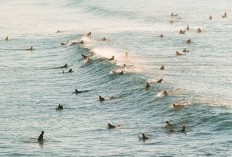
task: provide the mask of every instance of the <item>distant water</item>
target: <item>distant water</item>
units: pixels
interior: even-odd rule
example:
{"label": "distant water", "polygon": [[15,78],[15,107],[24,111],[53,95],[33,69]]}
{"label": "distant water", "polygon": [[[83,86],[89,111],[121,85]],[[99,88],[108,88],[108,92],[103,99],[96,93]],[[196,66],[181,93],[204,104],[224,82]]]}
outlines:
{"label": "distant water", "polygon": [[[62,0],[58,1],[16,0],[0,0],[0,69],[1,73],[0,78],[0,156],[112,156],[137,156],[194,157],[205,156],[228,157],[232,156],[232,44],[232,15],[232,0],[187,0],[165,0],[116,0]],[[63,73],[59,67],[67,63],[70,67],[63,71],[66,72],[72,67],[73,73]],[[36,143],[41,130],[45,131],[43,144]],[[174,126],[174,132],[170,132],[165,126],[165,121],[170,121]],[[84,61],[81,54],[89,55],[95,53],[89,62]],[[106,126],[109,122],[116,125],[121,124],[118,128],[109,130]],[[182,56],[176,56],[176,51],[182,52],[185,47],[190,51]],[[142,141],[138,138],[143,132],[150,138],[146,141]],[[91,90],[77,95],[72,94],[76,88],[80,90]],[[186,29],[187,25],[191,28],[183,35],[179,34],[180,29]],[[65,109],[61,111],[54,110],[60,102]],[[172,109],[173,103],[185,106],[180,109]],[[101,103],[97,100],[99,95],[104,96],[107,100]],[[178,132],[184,124],[186,128],[186,134]],[[146,91],[145,86],[148,81],[152,85]],[[178,17],[171,17],[171,12],[178,13]],[[82,40],[86,43],[82,44],[71,45]],[[227,18],[222,18],[223,13],[227,11]],[[124,71],[123,75],[116,74],[112,71],[119,72]],[[188,39],[192,40],[192,44],[185,44]],[[112,56],[116,57],[114,61],[108,61]],[[197,28],[201,28],[202,32],[197,34]],[[160,78],[164,79],[161,84],[157,83]],[[168,96],[163,95],[164,90],[168,91]],[[85,35],[91,31],[91,38]],[[166,70],[159,70],[163,64]],[[33,45],[34,51],[27,50]],[[207,20],[211,14],[213,20]],[[61,47],[61,42],[68,44]],[[128,58],[124,53],[128,51]],[[102,42],[104,36],[107,40]],[[7,35],[9,40],[5,41]],[[163,38],[158,37],[163,34]]]}

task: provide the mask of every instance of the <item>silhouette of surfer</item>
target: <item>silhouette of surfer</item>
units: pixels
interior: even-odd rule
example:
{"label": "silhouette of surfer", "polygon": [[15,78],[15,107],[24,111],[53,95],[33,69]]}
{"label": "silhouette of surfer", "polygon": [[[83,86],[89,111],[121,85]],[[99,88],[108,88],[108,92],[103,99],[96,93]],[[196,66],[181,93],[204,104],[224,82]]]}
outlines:
{"label": "silhouette of surfer", "polygon": [[85,92],[88,92],[90,90],[86,90],[80,91],[76,89],[75,90],[72,94],[77,94]]}
{"label": "silhouette of surfer", "polygon": [[178,132],[186,133],[186,127],[184,125],[181,130]]}
{"label": "silhouette of surfer", "polygon": [[58,68],[68,68],[67,62],[66,64]]}
{"label": "silhouette of surfer", "polygon": [[38,142],[43,142],[44,141],[43,137],[44,133],[44,131],[42,131],[38,138]]}
{"label": "silhouette of surfer", "polygon": [[114,56],[113,56],[109,59],[110,61],[114,60]]}
{"label": "silhouette of surfer", "polygon": [[29,48],[24,50],[26,50],[30,51],[34,50],[32,46]]}
{"label": "silhouette of surfer", "polygon": [[109,123],[108,124],[108,128],[111,129],[116,128],[116,126]]}
{"label": "silhouette of surfer", "polygon": [[82,55],[83,59],[88,59],[90,57],[83,54]]}
{"label": "silhouette of surfer", "polygon": [[99,97],[99,101],[101,102],[105,101],[105,98],[104,98],[100,96]]}
{"label": "silhouette of surfer", "polygon": [[188,44],[190,44],[192,42],[191,39],[189,39],[185,42]]}
{"label": "silhouette of surfer", "polygon": [[144,134],[146,133],[142,133],[142,140],[144,141],[150,139]]}
{"label": "silhouette of surfer", "polygon": [[164,70],[165,69],[163,65],[160,67],[160,70]]}
{"label": "silhouette of surfer", "polygon": [[74,71],[71,69],[69,69],[68,73],[72,73]]}
{"label": "silhouette of surfer", "polygon": [[182,108],[185,106],[183,105],[179,105],[173,104],[173,108],[177,109]]}
{"label": "silhouette of surfer", "polygon": [[162,77],[161,79],[157,81],[157,83],[161,83],[163,81]]}
{"label": "silhouette of surfer", "polygon": [[86,36],[90,37],[92,33],[90,31],[89,34],[88,32]]}
{"label": "silhouette of surfer", "polygon": [[63,106],[60,104],[57,105],[59,106],[55,109],[58,110],[63,110]]}
{"label": "silhouette of surfer", "polygon": [[149,89],[151,87],[149,83],[147,83],[145,87],[145,89]]}

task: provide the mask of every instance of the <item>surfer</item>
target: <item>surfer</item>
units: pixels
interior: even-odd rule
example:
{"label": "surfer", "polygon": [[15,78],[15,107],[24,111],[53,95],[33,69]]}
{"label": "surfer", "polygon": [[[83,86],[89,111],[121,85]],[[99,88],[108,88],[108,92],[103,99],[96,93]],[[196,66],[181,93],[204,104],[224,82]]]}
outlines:
{"label": "surfer", "polygon": [[160,67],[160,70],[164,70],[165,69],[163,65]]}
{"label": "surfer", "polygon": [[122,71],[118,74],[120,75],[124,74],[124,71]]}
{"label": "surfer", "polygon": [[201,33],[202,31],[199,27],[197,30],[198,33]]}
{"label": "surfer", "polygon": [[75,90],[72,94],[77,94],[85,92],[88,92],[90,90],[86,90],[80,91],[76,89]]}
{"label": "surfer", "polygon": [[148,140],[148,138],[143,132],[142,135],[142,140]]}
{"label": "surfer", "polygon": [[100,96],[99,95],[99,100],[100,102],[105,101],[105,98],[104,98]]}
{"label": "surfer", "polygon": [[226,11],[222,17],[223,18],[227,18],[227,14]]}
{"label": "surfer", "polygon": [[147,83],[145,87],[145,89],[149,89],[151,87],[149,83]]}
{"label": "surfer", "polygon": [[112,56],[109,60],[112,61],[110,60],[114,60],[114,56]]}
{"label": "surfer", "polygon": [[66,64],[58,68],[68,68],[67,62]]}
{"label": "surfer", "polygon": [[8,36],[4,39],[7,41],[9,40]]}
{"label": "surfer", "polygon": [[170,128],[174,126],[168,121],[166,121],[166,124],[168,125],[164,126]]}
{"label": "surfer", "polygon": [[174,124],[172,124],[168,121],[166,121],[166,125],[165,128],[167,128],[169,132],[174,132],[173,125]]}
{"label": "surfer", "polygon": [[82,40],[78,43],[80,44],[84,44],[84,41]]}
{"label": "surfer", "polygon": [[190,30],[189,25],[187,25],[186,29],[188,32],[189,28]]}
{"label": "surfer", "polygon": [[90,57],[88,56],[87,56],[83,54],[82,53],[82,57],[85,59],[88,59]]}
{"label": "surfer", "polygon": [[[78,42],[76,41],[70,41],[68,42],[69,46],[73,46],[79,44],[84,44],[84,41],[82,40]],[[61,45],[66,45],[68,44],[61,43]]]}
{"label": "surfer", "polygon": [[187,53],[185,52],[189,52],[189,49],[188,51],[185,47],[183,50],[183,52]]}
{"label": "surfer", "polygon": [[163,81],[162,77],[161,79],[157,81],[157,83],[161,83]]}
{"label": "surfer", "polygon": [[24,50],[32,51],[33,49],[32,45],[30,48]]}
{"label": "surfer", "polygon": [[178,132],[186,133],[186,127],[184,125],[183,128]]}
{"label": "surfer", "polygon": [[103,41],[106,41],[107,39],[105,37],[101,40]]}
{"label": "surfer", "polygon": [[116,126],[109,123],[108,124],[108,129],[112,129],[117,127]]}
{"label": "surfer", "polygon": [[185,42],[188,44],[190,44],[192,42],[191,39],[189,39]]}
{"label": "surfer", "polygon": [[182,108],[185,106],[183,105],[179,105],[173,104],[173,108],[177,109]]}
{"label": "surfer", "polygon": [[71,69],[69,69],[68,73],[72,73],[74,71]]}
{"label": "surfer", "polygon": [[209,19],[210,20],[212,20],[212,16],[210,14]]}
{"label": "surfer", "polygon": [[91,36],[91,32],[89,32],[89,34],[88,32],[86,36],[90,37]]}
{"label": "surfer", "polygon": [[58,103],[58,108],[57,106],[56,110],[62,110],[63,108],[63,106],[59,104]]}
{"label": "surfer", "polygon": [[176,55],[179,56],[184,54],[179,53],[181,52],[176,51]]}
{"label": "surfer", "polygon": [[167,90],[164,90],[163,94],[164,96],[168,96],[168,94]]}
{"label": "surfer", "polygon": [[164,37],[164,35],[162,34],[158,37]]}
{"label": "surfer", "polygon": [[186,32],[181,29],[179,32],[179,34],[186,34],[184,33]]}
{"label": "surfer", "polygon": [[44,140],[43,139],[44,131],[42,131],[38,138],[38,142],[43,142]]}

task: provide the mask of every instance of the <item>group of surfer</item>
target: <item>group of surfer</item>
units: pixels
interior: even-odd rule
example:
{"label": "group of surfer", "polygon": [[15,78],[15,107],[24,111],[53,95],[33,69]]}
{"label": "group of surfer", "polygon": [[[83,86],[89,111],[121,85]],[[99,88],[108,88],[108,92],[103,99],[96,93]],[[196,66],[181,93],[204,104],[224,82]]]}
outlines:
{"label": "group of surfer", "polygon": [[[167,124],[165,127],[171,132],[175,131],[174,130],[174,125],[172,124],[168,121],[166,121],[166,125]],[[172,107],[175,109],[179,109],[185,107],[184,105],[180,104],[172,104]],[[182,28],[179,32],[179,34],[185,34],[185,32],[189,30],[189,26],[188,24],[186,30],[182,30]],[[180,131],[177,132],[187,133],[186,132],[186,126],[184,125]],[[178,13],[174,14],[173,12],[170,16],[173,17],[177,17],[178,15]],[[222,18],[227,18],[227,14],[225,11],[224,14],[223,13]],[[183,53],[181,53],[178,51],[176,51],[176,55],[179,56],[179,55],[183,55]],[[191,44],[191,39],[189,39],[187,40],[186,41],[187,44]],[[199,27],[197,30],[197,33],[201,33],[202,31]],[[184,54],[185,53],[189,52],[189,49],[188,51],[185,47],[185,49],[183,49]],[[168,94],[168,93],[166,90],[162,93],[167,96]],[[150,86],[147,82],[146,89],[150,87]],[[210,15],[208,19],[211,20],[212,20],[212,16]],[[162,70],[164,69],[164,66],[163,66],[159,69]],[[163,34],[162,34],[158,37],[163,37]],[[143,138],[146,139],[146,137]]]}
{"label": "group of surfer", "polygon": [[[92,56],[95,54],[93,52],[92,54],[88,56],[83,54],[81,54],[84,60],[90,61]],[[76,94],[76,95],[84,92],[88,92],[90,90],[83,90],[81,91],[77,89],[75,89],[75,91],[71,94]],[[119,125],[113,125],[110,123],[109,122],[107,126],[109,129],[113,129],[119,127],[121,126]],[[44,132],[43,130],[38,138],[38,141],[41,142],[43,141],[43,138]],[[147,135],[144,134],[146,133],[142,133],[140,139],[145,140],[149,139]],[[64,109],[63,105],[59,104],[58,105],[56,109],[57,110],[62,110]],[[99,101],[102,102],[106,100],[107,99],[99,95]],[[59,68],[64,69],[69,67],[71,67],[67,64],[64,65],[57,68]],[[152,86],[148,83],[146,83],[145,89],[148,89]],[[70,69],[66,72],[63,71],[62,69],[63,73],[72,73],[73,71],[74,70]],[[125,71],[117,72],[113,70],[113,73],[122,74],[124,74],[124,72]],[[115,59],[115,57],[113,56],[107,60],[112,61],[116,60]],[[168,94],[167,89],[166,91],[165,89],[163,93],[166,97]],[[162,78],[158,80],[157,83],[161,84],[163,80]],[[163,64],[160,68],[160,70],[165,70],[165,68]],[[129,57],[128,56],[128,52],[125,52],[125,58]],[[91,36],[91,32],[90,31],[87,35],[87,36]],[[80,44],[82,44],[85,42],[81,41]],[[123,67],[127,66],[124,63]],[[176,107],[174,103],[173,106],[174,107]],[[183,50],[187,51],[186,49]],[[106,40],[105,38],[104,40]],[[185,129],[185,126],[184,127]],[[184,131],[185,133],[185,130]]]}
{"label": "group of surfer", "polygon": [[[168,121],[166,121],[166,125],[167,124],[165,127],[169,130],[167,131],[173,132],[174,130],[174,128],[172,124]],[[184,105],[180,104],[172,104],[172,107],[175,109],[179,109],[185,107]],[[176,54],[177,56],[184,55],[184,54],[189,52],[190,51],[185,48],[183,49],[183,53],[181,53],[178,51],[176,51]],[[190,29],[189,25],[188,24],[185,30],[180,29],[179,34],[186,34],[184,33]],[[175,18],[179,17],[178,13],[174,14],[173,11],[170,16],[173,18]],[[186,132],[186,126],[184,125],[180,131],[177,132],[187,133]],[[142,136],[141,139],[146,140],[149,138],[143,133],[142,132]],[[166,89],[165,91],[164,89],[163,94],[164,96],[168,96],[169,94]],[[145,89],[149,89],[151,86],[148,82],[145,87]],[[187,44],[191,44],[193,40],[189,39],[187,40],[186,41]],[[226,11],[222,17],[223,18],[227,18],[227,14]],[[202,31],[199,27],[197,30],[197,33],[201,33]],[[165,69],[163,65],[162,65],[160,69],[160,70],[164,70]],[[157,83],[161,83],[163,80],[161,79],[157,81]],[[210,14],[209,19],[210,20],[212,20],[212,16]],[[158,37],[164,37],[164,35],[162,34]],[[170,22],[173,23],[173,22],[174,21]]]}
{"label": "group of surfer", "polygon": [[[17,49],[19,50],[32,51],[35,49],[31,46],[30,48],[24,49]],[[8,35],[5,39],[5,41],[9,41],[10,40]]]}
{"label": "group of surfer", "polygon": [[[164,127],[168,128],[169,131],[173,132],[174,130],[174,125],[172,124],[168,121],[166,121],[166,126]],[[114,129],[118,127],[120,127],[120,125],[113,125],[110,123],[109,122],[107,126],[109,130],[110,129]],[[77,89],[75,89],[75,91],[71,94],[76,94],[76,95],[84,92],[88,92],[90,90],[83,90],[81,91]],[[44,131],[42,131],[38,138],[38,142],[42,142],[44,141],[43,137],[44,135]],[[185,107],[183,106],[185,105],[177,104],[172,104],[173,108],[178,109]],[[185,30],[180,29],[179,34],[184,34],[190,29],[188,24]],[[77,41],[70,43],[70,45],[81,44],[85,44],[85,42],[86,41],[82,40],[78,42],[75,42]],[[90,58],[93,54],[89,56],[82,54],[83,59],[89,61],[92,59]],[[146,140],[150,138],[144,133],[143,133],[141,135],[141,139],[144,140]],[[173,18],[180,18],[178,14],[171,13],[170,17],[171,16]],[[64,109],[63,105],[59,104],[58,105],[56,109],[57,110],[62,110]],[[180,131],[177,132],[187,133],[186,132],[186,126],[184,125]],[[106,100],[107,99],[99,95],[99,101],[102,102]],[[69,67],[68,64],[66,64],[58,68],[64,69]],[[167,90],[164,90],[163,93],[164,96],[168,96],[169,94]],[[64,72],[64,70],[61,71],[64,73],[71,73],[74,71],[70,68],[67,72]],[[148,83],[146,83],[145,89],[148,89],[152,86]],[[184,54],[177,51],[176,52],[176,56],[183,55]],[[227,18],[227,13],[225,12],[222,16],[222,18]],[[109,61],[111,61],[115,60],[115,57],[113,55],[110,59],[109,57]],[[122,74],[124,74],[124,71],[119,72],[113,71],[113,73]],[[191,39],[189,39],[185,41],[187,42],[185,43],[189,44],[192,42]],[[35,49],[31,46],[30,48],[23,50],[26,50],[31,51]],[[161,84],[163,80],[162,78],[158,80],[157,83]],[[185,48],[182,52],[186,53],[190,51]],[[160,68],[160,70],[165,70],[165,68],[163,64]],[[201,33],[202,31],[199,27],[196,32]],[[90,37],[92,33],[90,32],[85,36]],[[8,36],[4,39],[7,41],[9,41],[10,40]],[[128,53],[126,51],[125,53],[125,57],[128,57]],[[212,16],[210,14],[209,19],[210,20],[212,20]],[[106,41],[107,39],[104,37],[102,40],[102,41]],[[164,37],[164,35],[162,34],[158,37]],[[61,43],[61,45],[68,45],[65,43]],[[57,33],[58,33],[62,32],[58,30]],[[172,20],[171,24],[173,22]],[[125,66],[125,65],[126,64],[122,65]]]}
{"label": "group of surfer", "polygon": [[[110,129],[114,129],[118,127],[120,127],[120,125],[113,125],[110,123],[109,122],[107,126],[109,130]],[[140,139],[145,140],[149,139],[149,137],[143,133],[142,132]],[[177,109],[180,108],[184,107],[184,105],[181,105],[173,104],[173,108]],[[101,96],[100,95],[98,101],[102,102],[106,100],[107,99]],[[186,133],[185,126],[183,126],[181,130],[176,132],[181,132]],[[145,89],[148,89],[152,86],[148,83],[146,83]],[[167,90],[164,90],[163,93],[164,96],[168,96],[168,94]],[[89,59],[89,56],[87,56],[83,54],[82,55],[83,59]],[[163,82],[163,79],[162,78],[158,80],[157,83],[159,83],[159,84]],[[165,68],[163,64],[160,68],[160,70],[165,70]],[[169,127],[169,131],[174,132],[173,127]],[[189,52],[189,49],[188,51],[186,48],[182,50],[184,51],[182,52]],[[114,60],[114,56],[113,56],[108,60],[110,61]],[[125,52],[125,57],[128,57],[128,52]],[[117,74],[123,74],[124,72],[122,71]],[[189,41],[186,43],[190,42],[192,41],[189,39],[191,41]],[[113,73],[116,73],[114,70]],[[189,25],[188,28],[189,30]],[[124,65],[125,67],[125,64]]]}

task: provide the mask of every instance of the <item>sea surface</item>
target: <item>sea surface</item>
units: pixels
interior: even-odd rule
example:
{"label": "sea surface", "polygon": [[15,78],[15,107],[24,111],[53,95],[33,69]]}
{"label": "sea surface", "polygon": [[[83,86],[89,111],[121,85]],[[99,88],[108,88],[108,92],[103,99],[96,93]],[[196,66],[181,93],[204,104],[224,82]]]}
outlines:
{"label": "sea surface", "polygon": [[[101,0],[0,0],[0,112],[0,156],[10,156],[14,157],[51,156],[61,157],[92,156],[106,157],[110,156],[167,157],[232,157],[232,23],[232,0]],[[41,132],[44,131],[44,143],[38,143],[37,139]],[[72,94],[76,89],[89,91],[77,94]],[[107,129],[107,123],[118,126],[114,129]],[[64,110],[55,110],[59,103],[64,106]],[[165,127],[167,121],[173,124],[172,129]],[[142,132],[147,136],[149,140],[141,140]],[[102,102],[98,101],[99,95],[107,99]],[[82,54],[90,56],[90,60],[83,59]],[[186,125],[186,133],[178,132]],[[181,108],[173,108],[173,104],[182,105]],[[179,34],[180,29],[185,30],[185,34]],[[190,45],[185,42],[189,39],[193,40]],[[59,68],[67,63],[69,68]],[[150,84],[149,88],[145,90],[146,82]],[[198,28],[202,30],[201,34],[196,32]],[[185,47],[189,52],[181,52]],[[221,18],[226,11],[227,17]],[[184,55],[177,56],[176,51]],[[178,16],[170,16],[172,12]],[[162,64],[165,69],[160,71]],[[211,14],[213,20],[208,20]],[[109,60],[113,55],[115,60]],[[70,68],[74,71],[68,74]],[[165,89],[169,95],[164,94]],[[186,30],[187,24],[190,29]],[[156,82],[163,79],[161,83]]]}

